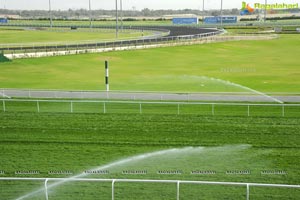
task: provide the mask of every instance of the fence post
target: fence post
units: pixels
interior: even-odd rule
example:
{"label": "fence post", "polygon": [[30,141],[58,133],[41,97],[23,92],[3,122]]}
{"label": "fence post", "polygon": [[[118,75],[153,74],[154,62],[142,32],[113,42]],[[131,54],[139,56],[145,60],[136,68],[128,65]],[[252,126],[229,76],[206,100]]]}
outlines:
{"label": "fence post", "polygon": [[215,115],[215,106],[216,105],[212,104],[212,115]]}
{"label": "fence post", "polygon": [[285,105],[282,105],[282,117],[285,117]]}
{"label": "fence post", "polygon": [[142,102],[141,104],[140,102],[139,107],[140,114],[142,114]]}
{"label": "fence post", "polygon": [[71,113],[73,113],[73,101],[71,101],[70,104]]}
{"label": "fence post", "polygon": [[180,181],[177,181],[177,200],[181,199],[180,198]]}
{"label": "fence post", "polygon": [[246,200],[249,200],[250,198],[250,186],[251,185],[247,184],[247,189]]}
{"label": "fence post", "polygon": [[37,99],[37,111],[39,114],[40,110],[39,101]]}
{"label": "fence post", "polygon": [[250,105],[248,105],[248,118],[250,115]]}
{"label": "fence post", "polygon": [[3,111],[6,112],[5,100],[3,100]]}
{"label": "fence post", "polygon": [[48,179],[46,179],[44,184],[45,188],[45,196],[46,200],[48,200],[48,190],[47,185]]}
{"label": "fence post", "polygon": [[104,101],[103,106],[103,113],[106,114],[106,103]]}
{"label": "fence post", "polygon": [[112,200],[114,200],[114,188],[115,180],[112,180]]}

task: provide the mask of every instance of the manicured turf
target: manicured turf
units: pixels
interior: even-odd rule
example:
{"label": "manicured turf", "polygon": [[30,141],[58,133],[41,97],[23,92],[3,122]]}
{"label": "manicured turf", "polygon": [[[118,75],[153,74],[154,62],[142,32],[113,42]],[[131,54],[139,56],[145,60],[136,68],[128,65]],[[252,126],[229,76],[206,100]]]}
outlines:
{"label": "manicured turf", "polygon": [[[32,177],[63,177],[67,175],[48,175],[49,170],[62,171],[67,170],[77,174],[89,169],[96,168],[102,165],[122,159],[146,153],[176,148],[173,152],[123,164],[108,169],[111,173],[104,175],[95,175],[87,177],[108,178],[132,178],[206,180],[215,181],[230,181],[272,183],[299,184],[300,126],[299,118],[241,117],[182,115],[160,115],[112,114],[83,114],[27,113],[1,112],[0,116],[1,156],[1,170],[5,171],[4,176],[15,177],[25,176],[13,174],[19,170],[40,170],[40,175],[26,175]],[[116,183],[116,199],[175,199],[176,185],[158,184],[136,184]],[[110,184],[84,183],[67,183],[51,190],[50,197],[57,199],[94,199],[99,196],[109,200],[111,192]],[[208,199],[245,199],[245,187],[211,186],[182,186],[182,199],[194,199],[200,195]],[[43,186],[43,182],[20,182],[1,182],[1,197],[5,199],[13,199]],[[284,189],[254,188],[250,190],[255,199],[280,199],[284,198],[297,199],[300,195],[297,189]],[[148,170],[146,175],[130,175],[122,174],[122,170]],[[183,170],[183,175],[168,175],[156,174],[160,170]],[[213,175],[192,175],[191,170],[211,170],[217,173]],[[262,175],[261,170],[282,170],[288,174]],[[251,174],[245,175],[225,174],[231,170],[250,170]],[[196,148],[185,149],[192,146]]]}
{"label": "manicured turf", "polygon": [[296,35],[283,35],[278,39],[263,41],[241,41],[211,44],[162,48],[133,51],[114,52],[97,54],[82,55],[42,58],[15,60],[9,63],[0,64],[0,88],[25,88],[87,90],[104,90],[104,60],[110,60],[110,78],[111,90],[167,91],[196,92],[234,92],[248,91],[216,78],[231,82],[264,92],[299,92],[299,64],[296,56],[299,51],[300,37]]}
{"label": "manicured turf", "polygon": [[[61,44],[68,43],[66,44],[73,43],[83,43],[81,42],[108,40],[110,41],[115,40],[115,31],[112,29],[104,29],[106,30],[97,29],[90,31],[90,29],[86,29],[80,28],[77,30],[72,31],[69,29],[64,28],[44,29],[38,30],[26,28],[4,27],[0,27],[0,44],[11,45],[11,44],[16,45],[21,45],[25,46],[30,45],[45,45],[45,43],[50,43]],[[150,35],[152,32],[145,32],[143,33],[139,31],[131,31],[125,30],[124,32],[120,32],[118,39],[131,38],[138,38],[144,35]]]}
{"label": "manicured turf", "polygon": [[[285,107],[284,114],[281,106],[250,107],[248,116],[248,106],[228,106],[216,105],[212,111],[212,105],[180,105],[180,111],[178,115],[178,105],[142,104],[142,115],[138,104],[126,104],[107,102],[104,109],[104,103],[82,103],[12,102],[6,101],[4,106],[0,104],[0,176],[13,177],[66,177],[70,175],[50,175],[48,171],[69,171],[75,175],[122,159],[133,158],[128,161],[110,168],[108,174],[89,175],[85,177],[108,178],[158,179],[222,181],[269,183],[299,184],[300,128],[299,107]],[[104,89],[104,60],[110,60],[111,90],[138,90],[195,92],[208,91],[246,91],[225,80],[265,92],[299,92],[299,74],[297,54],[300,41],[299,35],[288,35],[272,41],[245,41],[154,49],[96,54],[20,60],[0,64],[0,88],[90,89]],[[159,184],[115,183],[115,199],[144,199],[163,200],[176,198],[176,184]],[[68,182],[49,190],[49,199],[111,199],[111,183],[72,183]],[[246,199],[246,187],[194,185],[183,185],[181,187],[180,199]],[[0,181],[0,199],[14,199],[44,187],[43,182]],[[250,199],[292,199],[299,200],[300,190],[294,189],[261,188],[255,187],[250,189]],[[135,156],[169,149],[171,152],[137,160]],[[167,175],[157,173],[161,170],[180,170],[183,174]],[[15,171],[39,170],[39,174],[17,175]],[[146,170],[147,174],[123,174],[124,170]],[[191,174],[195,170],[216,172],[213,174]],[[28,199],[45,199],[44,193],[40,193]],[[249,171],[249,174],[236,174],[228,173],[237,170]],[[264,169],[271,173],[263,174]]]}

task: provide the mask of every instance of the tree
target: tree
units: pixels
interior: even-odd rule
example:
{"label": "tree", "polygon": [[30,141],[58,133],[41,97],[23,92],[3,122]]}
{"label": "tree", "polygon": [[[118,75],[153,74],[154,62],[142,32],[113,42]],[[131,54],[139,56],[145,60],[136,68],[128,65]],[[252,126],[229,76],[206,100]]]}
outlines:
{"label": "tree", "polygon": [[151,16],[151,10],[147,8],[145,8],[141,11],[143,16]]}

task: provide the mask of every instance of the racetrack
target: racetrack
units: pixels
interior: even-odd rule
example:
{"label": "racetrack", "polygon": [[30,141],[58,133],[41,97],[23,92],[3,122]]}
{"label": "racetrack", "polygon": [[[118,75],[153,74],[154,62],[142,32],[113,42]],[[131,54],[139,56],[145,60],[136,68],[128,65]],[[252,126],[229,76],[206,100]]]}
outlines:
{"label": "racetrack", "polygon": [[[32,50],[43,51],[51,49],[55,49],[57,50],[69,48],[99,48],[109,46],[133,45],[157,42],[162,42],[171,41],[177,38],[181,39],[189,35],[189,39],[195,38],[202,34],[206,34],[213,33],[217,34],[221,33],[218,29],[209,28],[211,29],[186,26],[132,26],[126,27],[125,25],[124,29],[147,30],[165,32],[169,34],[166,36],[157,35],[154,37],[147,37],[139,39],[133,40],[126,40],[110,42],[102,42],[94,43],[80,44],[58,45],[52,45],[30,46],[22,46],[6,47],[0,48],[1,51],[20,51]],[[109,29],[107,28],[113,29],[114,27],[100,26],[98,27],[93,28]],[[67,27],[60,27],[61,28],[69,28]]]}

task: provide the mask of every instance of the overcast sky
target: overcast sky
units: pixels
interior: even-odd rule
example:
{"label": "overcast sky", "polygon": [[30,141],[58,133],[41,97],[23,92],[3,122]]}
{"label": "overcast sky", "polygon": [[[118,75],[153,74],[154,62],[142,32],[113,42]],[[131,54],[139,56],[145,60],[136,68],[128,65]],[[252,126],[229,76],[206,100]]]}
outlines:
{"label": "overcast sky", "polygon": [[[134,8],[140,10],[144,8],[155,9],[186,9],[184,8],[193,9],[202,9],[202,4],[203,0],[123,0],[124,9],[128,9],[132,10]],[[49,0],[0,0],[0,8],[13,9],[33,10],[34,9],[47,10],[48,6]],[[55,11],[59,9],[64,10],[71,8],[71,9],[88,8],[88,4],[89,0],[51,0],[52,7]],[[115,9],[115,0],[91,0],[92,5],[92,9]],[[241,8],[241,3],[243,0],[223,0],[223,6],[225,9],[230,8]],[[221,5],[221,0],[204,0],[205,4],[205,9],[220,9]],[[268,0],[269,3],[299,3],[300,5],[300,0]],[[264,3],[264,0],[245,0],[248,3]]]}

